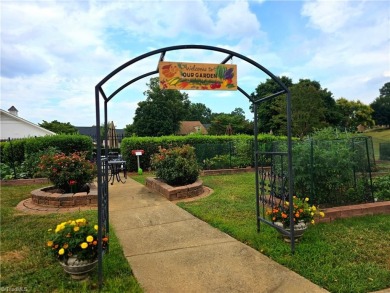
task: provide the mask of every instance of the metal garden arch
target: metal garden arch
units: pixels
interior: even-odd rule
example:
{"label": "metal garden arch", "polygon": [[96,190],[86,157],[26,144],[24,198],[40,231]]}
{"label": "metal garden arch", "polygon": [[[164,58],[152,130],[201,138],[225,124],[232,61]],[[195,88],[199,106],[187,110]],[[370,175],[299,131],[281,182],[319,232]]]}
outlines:
{"label": "metal garden arch", "polygon": [[[279,229],[283,233],[290,236],[291,242],[291,251],[294,252],[294,232],[293,221],[290,225],[290,232],[276,226],[271,222],[265,218],[264,205],[267,203],[272,205],[276,203],[275,199],[292,201],[293,191],[291,124],[291,98],[289,89],[281,82],[281,80],[260,64],[249,58],[238,53],[222,48],[204,45],[179,45],[159,49],[141,55],[125,63],[113,71],[100,81],[95,87],[96,123],[96,137],[98,142],[101,142],[100,126],[101,122],[100,111],[100,100],[102,97],[104,104],[104,127],[105,131],[104,138],[106,142],[105,151],[105,158],[108,158],[107,137],[107,132],[108,104],[119,92],[141,79],[159,73],[158,64],[156,66],[157,69],[140,75],[126,82],[115,90],[109,95],[104,92],[103,85],[113,77],[125,69],[146,58],[159,54],[159,62],[164,60],[166,53],[171,51],[191,49],[208,50],[226,54],[226,58],[219,63],[224,64],[234,57],[253,65],[267,75],[280,86],[280,91],[265,97],[255,98],[250,95],[238,86],[237,89],[253,104],[254,114],[254,138],[258,137],[258,121],[257,119],[258,105],[264,102],[285,94],[287,105],[286,109],[287,117],[287,144],[281,151],[269,150],[259,151],[258,139],[254,139],[254,156],[256,201],[257,231],[260,232],[260,221]],[[108,170],[107,161],[102,158],[102,151],[101,144],[97,143],[98,192],[98,221],[99,229],[98,233],[99,243],[99,259],[98,263],[99,285],[102,286],[102,269],[103,253],[108,252],[102,250],[102,241],[103,233],[109,233],[109,217]],[[264,156],[268,156],[272,165],[270,169],[266,169],[262,163]],[[290,204],[290,217],[292,218],[293,211]],[[277,166],[277,162],[281,164]]]}

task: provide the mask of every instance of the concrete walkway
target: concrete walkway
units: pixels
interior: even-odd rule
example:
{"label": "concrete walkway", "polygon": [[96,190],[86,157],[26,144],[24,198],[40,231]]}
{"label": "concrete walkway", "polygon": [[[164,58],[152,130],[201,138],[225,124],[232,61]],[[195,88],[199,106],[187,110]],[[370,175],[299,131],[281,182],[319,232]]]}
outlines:
{"label": "concrete walkway", "polygon": [[110,221],[119,239],[126,257],[133,271],[134,275],[146,292],[178,292],[182,293],[197,292],[205,293],[210,292],[234,292],[305,293],[328,292],[297,274],[273,261],[257,251],[214,228],[183,210],[160,195],[155,193],[128,177],[126,184],[115,182],[109,189]]}

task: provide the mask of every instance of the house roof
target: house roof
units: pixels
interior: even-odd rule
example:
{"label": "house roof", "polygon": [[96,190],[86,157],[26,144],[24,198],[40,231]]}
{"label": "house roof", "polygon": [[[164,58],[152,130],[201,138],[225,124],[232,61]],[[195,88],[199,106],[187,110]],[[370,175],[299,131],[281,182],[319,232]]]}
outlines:
{"label": "house roof", "polygon": [[196,133],[207,134],[207,131],[203,124],[199,121],[181,121],[180,124],[180,128],[177,134],[182,135],[187,135],[192,133]]}
{"label": "house roof", "polygon": [[22,118],[0,108],[1,124],[1,139],[16,138],[22,138],[32,136],[54,135],[57,134],[29,121]]}

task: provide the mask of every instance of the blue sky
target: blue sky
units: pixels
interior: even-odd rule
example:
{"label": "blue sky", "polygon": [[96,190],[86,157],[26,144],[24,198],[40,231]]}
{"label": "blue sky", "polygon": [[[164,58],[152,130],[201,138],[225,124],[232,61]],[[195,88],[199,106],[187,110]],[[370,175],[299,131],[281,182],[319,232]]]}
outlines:
{"label": "blue sky", "polygon": [[[318,0],[308,1],[168,1],[101,1],[97,0],[21,1],[1,0],[1,108],[5,110],[14,105],[19,111],[19,116],[34,123],[56,120],[78,126],[91,126],[96,124],[94,88],[97,83],[117,67],[142,54],[165,47],[188,44],[207,45],[225,48],[246,56],[261,64],[277,76],[287,75],[295,82],[302,78],[314,79],[333,93],[335,99],[344,98],[370,104],[379,94],[379,90],[390,78],[390,5],[388,1],[322,1]],[[149,78],[145,78],[123,91],[109,103],[109,117],[119,129],[132,122],[137,103],[143,100]],[[187,91],[192,103],[202,102],[214,112],[230,112],[240,106],[246,113],[247,117],[251,119],[248,100],[238,92],[216,91]],[[184,50],[166,54],[165,61],[219,63],[226,57],[222,54],[209,51]],[[235,59],[231,62],[238,65],[238,85],[250,93],[268,77],[246,64]],[[157,68],[157,56],[143,61],[123,72],[104,87],[108,92],[128,79]]]}

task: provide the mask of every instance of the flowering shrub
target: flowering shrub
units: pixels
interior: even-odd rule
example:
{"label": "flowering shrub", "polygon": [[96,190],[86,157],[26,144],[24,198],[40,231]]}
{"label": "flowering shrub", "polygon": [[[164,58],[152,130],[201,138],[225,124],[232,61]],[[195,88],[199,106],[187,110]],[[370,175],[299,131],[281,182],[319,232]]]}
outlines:
{"label": "flowering shrub", "polygon": [[[309,223],[314,224],[315,222],[314,218],[317,215],[324,217],[325,214],[323,212],[319,212],[317,208],[314,205],[310,206],[308,202],[309,202],[309,198],[301,199],[295,196],[293,198],[293,220],[296,225],[299,222]],[[283,225],[283,227],[289,227],[290,223],[289,210],[289,202],[285,201],[284,203],[267,211],[267,216],[268,214],[273,222],[281,222]]]}
{"label": "flowering shrub", "polygon": [[[76,256],[78,260],[93,260],[97,258],[98,252],[98,225],[89,223],[85,218],[79,218],[81,219],[71,220],[58,224],[55,229],[49,229],[49,240],[45,243],[50,250],[50,253],[61,261],[66,262],[69,257]],[[103,249],[107,247],[108,238],[103,236]]]}
{"label": "flowering shrub", "polygon": [[49,154],[42,155],[40,159],[39,167],[45,174],[48,178],[57,188],[61,189],[65,192],[77,192],[84,185],[93,181],[97,173],[96,165],[86,159],[86,153],[80,153],[76,152],[67,156],[63,153]]}
{"label": "flowering shrub", "polygon": [[183,185],[190,184],[196,181],[199,175],[199,169],[196,158],[194,148],[188,145],[185,145],[181,147],[176,147],[169,149],[160,148],[158,153],[152,155],[151,160],[151,164],[152,168],[156,170],[156,176],[171,185]]}

